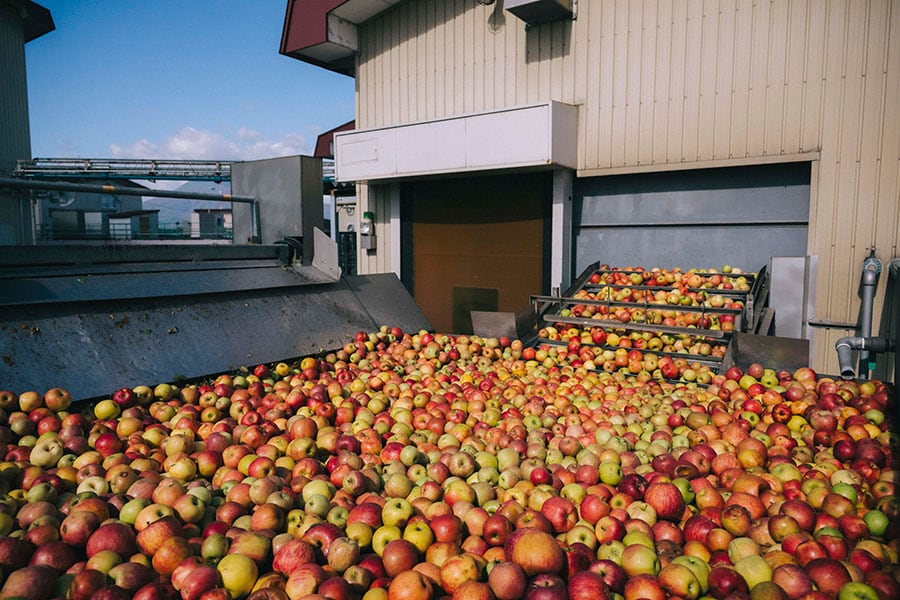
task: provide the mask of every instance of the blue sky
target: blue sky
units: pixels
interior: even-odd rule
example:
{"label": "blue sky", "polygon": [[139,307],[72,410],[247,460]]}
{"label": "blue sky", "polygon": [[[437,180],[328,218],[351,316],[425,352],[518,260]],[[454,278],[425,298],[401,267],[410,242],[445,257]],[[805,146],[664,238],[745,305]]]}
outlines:
{"label": "blue sky", "polygon": [[36,0],[51,11],[57,29],[26,45],[32,153],[35,157],[174,158],[237,160],[312,153],[317,135],[354,118],[354,80],[278,54],[286,4],[284,0]]}

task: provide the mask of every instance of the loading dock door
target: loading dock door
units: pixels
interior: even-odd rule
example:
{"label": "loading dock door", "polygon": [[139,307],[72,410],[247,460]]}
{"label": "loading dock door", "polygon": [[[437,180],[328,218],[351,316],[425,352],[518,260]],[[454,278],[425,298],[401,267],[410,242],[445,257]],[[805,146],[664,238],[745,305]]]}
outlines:
{"label": "loading dock door", "polygon": [[753,272],[768,264],[771,256],[805,256],[807,252],[807,234],[809,214],[810,170],[809,162],[577,179],[574,197],[575,276],[596,260],[620,266],[703,268],[721,268],[725,263]]}
{"label": "loading dock door", "polygon": [[438,332],[471,333],[470,310],[517,312],[529,306],[529,295],[544,293],[544,256],[547,208],[549,201],[550,180],[547,174],[521,174],[516,176],[486,176],[422,181],[404,184],[402,189],[403,253],[402,261],[403,281],[428,319]]}

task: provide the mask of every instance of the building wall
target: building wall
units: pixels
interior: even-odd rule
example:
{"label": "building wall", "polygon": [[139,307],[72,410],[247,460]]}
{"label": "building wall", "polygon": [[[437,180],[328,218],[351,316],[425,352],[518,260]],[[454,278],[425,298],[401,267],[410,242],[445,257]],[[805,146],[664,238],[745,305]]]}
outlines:
{"label": "building wall", "polygon": [[[859,302],[856,293],[861,263],[871,245],[885,262],[900,254],[900,44],[888,42],[900,38],[900,5],[890,0],[580,0],[577,18],[531,28],[502,9],[501,1],[485,7],[474,0],[410,0],[360,26],[360,50],[357,75],[357,126],[363,129],[550,100],[579,106],[578,177],[612,174],[804,160],[812,161],[808,254],[819,256],[814,320],[840,324],[856,322]],[[839,326],[814,330],[813,365],[820,370],[838,371],[833,342],[850,331]],[[362,205],[384,211],[383,186],[361,187]],[[382,256],[366,256],[360,271],[385,270]],[[878,305],[886,284],[881,281]]]}
{"label": "building wall", "polygon": [[[28,114],[24,40],[22,18],[18,10],[9,4],[0,0],[0,177],[8,177],[14,169],[17,159],[30,158],[30,136]],[[28,212],[30,203],[8,193],[0,192],[0,245],[26,243],[31,241],[31,231],[23,231],[23,223],[30,223]]]}

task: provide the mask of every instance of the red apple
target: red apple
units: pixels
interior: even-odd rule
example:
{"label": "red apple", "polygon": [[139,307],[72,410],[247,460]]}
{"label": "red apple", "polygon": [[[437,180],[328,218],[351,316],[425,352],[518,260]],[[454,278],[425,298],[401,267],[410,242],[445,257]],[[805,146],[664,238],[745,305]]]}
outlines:
{"label": "red apple", "polygon": [[507,559],[521,567],[529,577],[542,573],[562,573],[567,564],[565,553],[552,535],[541,531],[524,529],[519,530],[509,537],[506,544],[507,553]]}
{"label": "red apple", "polygon": [[130,556],[138,551],[135,531],[130,527],[120,522],[111,522],[100,526],[90,537],[86,544],[85,553],[89,558],[101,550],[110,550],[124,557]]}
{"label": "red apple", "polygon": [[667,596],[656,577],[648,574],[643,574],[631,577],[625,582],[623,597],[627,600],[666,600]]}
{"label": "red apple", "polygon": [[815,583],[817,589],[830,594],[837,594],[840,589],[843,585],[851,580],[850,574],[845,566],[838,560],[830,558],[816,558],[807,563],[804,567],[811,580]]}
{"label": "red apple", "polygon": [[603,578],[598,574],[589,570],[577,572],[568,579],[568,596],[569,600],[604,600],[610,598],[609,588]]}
{"label": "red apple", "polygon": [[516,600],[523,597],[527,586],[527,576],[520,566],[512,562],[505,561],[495,564],[488,576],[488,583],[497,600]]}
{"label": "red apple", "polygon": [[526,589],[525,600],[566,600],[568,596],[565,583],[562,578],[556,575],[548,573],[542,573],[537,575],[531,580]]}

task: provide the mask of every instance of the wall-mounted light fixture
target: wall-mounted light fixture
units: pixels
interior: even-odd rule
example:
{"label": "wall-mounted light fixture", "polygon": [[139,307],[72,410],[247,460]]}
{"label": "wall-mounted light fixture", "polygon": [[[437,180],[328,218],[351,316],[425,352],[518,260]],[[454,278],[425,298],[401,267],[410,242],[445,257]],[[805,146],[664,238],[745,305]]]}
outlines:
{"label": "wall-mounted light fixture", "polygon": [[360,223],[360,245],[362,249],[369,250],[374,250],[376,247],[376,238],[374,224],[374,213],[368,211],[363,213],[363,217]]}

